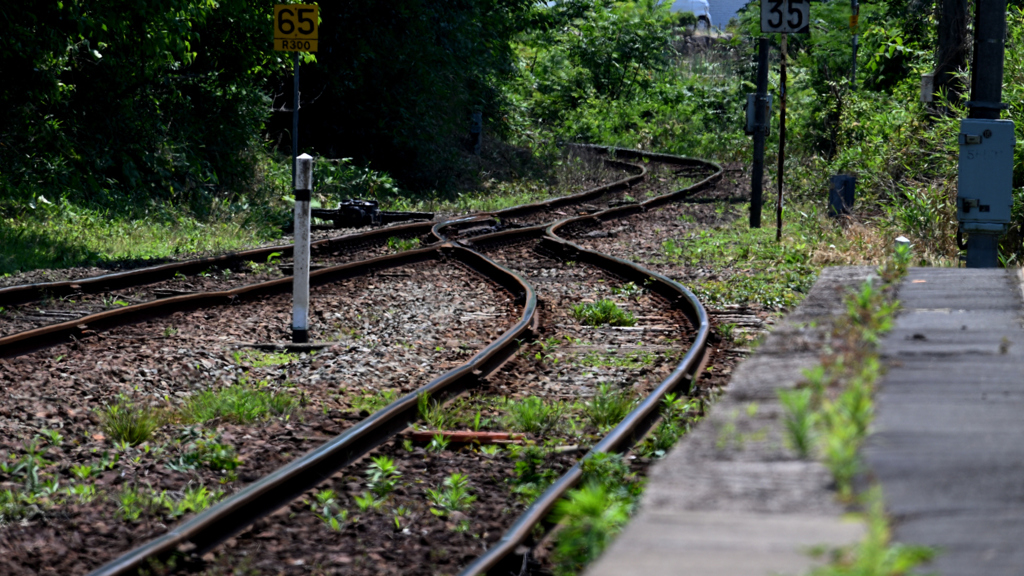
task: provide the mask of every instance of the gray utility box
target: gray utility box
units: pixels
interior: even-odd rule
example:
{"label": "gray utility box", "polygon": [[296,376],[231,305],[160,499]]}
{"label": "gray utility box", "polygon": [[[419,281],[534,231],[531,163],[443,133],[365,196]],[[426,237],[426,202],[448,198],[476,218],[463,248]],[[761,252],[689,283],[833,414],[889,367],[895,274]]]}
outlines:
{"label": "gray utility box", "polygon": [[[753,135],[757,129],[755,118],[756,107],[759,99],[757,93],[747,94],[746,118],[745,133],[748,135]],[[764,107],[764,132],[766,136],[770,135],[772,100],[772,94],[766,94],[760,99]]]}
{"label": "gray utility box", "polygon": [[1015,139],[1013,122],[1009,120],[963,119],[960,124],[957,211],[958,219],[964,231],[990,232],[997,233],[1003,232],[1011,220],[1012,196],[1012,181]]}

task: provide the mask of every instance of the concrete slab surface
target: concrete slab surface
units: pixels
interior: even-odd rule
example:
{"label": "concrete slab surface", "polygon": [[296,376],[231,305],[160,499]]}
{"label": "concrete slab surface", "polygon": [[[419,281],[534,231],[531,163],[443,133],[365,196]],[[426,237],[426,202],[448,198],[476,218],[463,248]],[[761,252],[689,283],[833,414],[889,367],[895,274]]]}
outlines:
{"label": "concrete slab surface", "polygon": [[882,485],[888,510],[893,517],[896,540],[937,547],[940,555],[927,569],[943,576],[1024,574],[1024,450],[1024,335],[1020,286],[1015,275],[1003,270],[947,269],[912,269],[900,287],[899,298],[904,308],[881,347],[889,370],[879,383],[876,399],[876,419],[862,453],[870,473]]}

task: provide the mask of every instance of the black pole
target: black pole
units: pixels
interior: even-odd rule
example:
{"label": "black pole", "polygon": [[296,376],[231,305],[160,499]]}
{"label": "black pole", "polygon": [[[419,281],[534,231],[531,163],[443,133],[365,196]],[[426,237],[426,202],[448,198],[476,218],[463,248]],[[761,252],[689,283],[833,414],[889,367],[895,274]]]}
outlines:
{"label": "black pole", "polygon": [[851,0],[851,12],[850,25],[852,32],[852,59],[850,83],[850,89],[855,91],[856,87],[857,61],[857,55],[859,44],[858,36],[859,18],[859,4],[858,0]]}
{"label": "black pole", "polygon": [[299,100],[300,99],[299,82],[299,78],[300,52],[295,52],[294,77],[293,102],[292,150],[293,166],[293,189],[295,186],[296,180],[298,149]]}
{"label": "black pole", "polygon": [[967,62],[968,14],[967,0],[939,0],[940,12],[938,22],[938,45],[934,75],[934,93],[938,94],[944,90],[951,102],[958,103],[962,101],[964,86],[953,74],[965,67]]}
{"label": "black pole", "polygon": [[758,62],[754,118],[753,151],[753,159],[751,189],[750,228],[760,228],[763,200],[763,188],[765,141],[769,123],[767,115],[768,65],[769,43],[767,38],[760,38],[758,45]]}
{"label": "black pole", "polygon": [[783,193],[786,127],[786,123],[787,61],[787,33],[781,33],[780,98],[780,122],[779,139],[780,137],[777,181],[778,185],[778,193],[776,210],[777,220],[777,227],[776,240],[781,242],[783,222]]}
{"label": "black pole", "polygon": [[974,60],[972,66],[971,95],[969,118],[992,119],[999,119],[1001,110],[1007,106],[1001,104],[1006,28],[1006,0],[977,0],[975,12],[974,47]]}
{"label": "black pole", "polygon": [[[975,38],[971,85],[971,99],[968,103],[970,119],[1000,119],[1001,110],[1007,106],[1001,102],[1006,29],[1006,0],[976,0],[974,37]],[[999,233],[994,232],[968,231],[966,264],[968,268],[998,268],[998,243]]]}

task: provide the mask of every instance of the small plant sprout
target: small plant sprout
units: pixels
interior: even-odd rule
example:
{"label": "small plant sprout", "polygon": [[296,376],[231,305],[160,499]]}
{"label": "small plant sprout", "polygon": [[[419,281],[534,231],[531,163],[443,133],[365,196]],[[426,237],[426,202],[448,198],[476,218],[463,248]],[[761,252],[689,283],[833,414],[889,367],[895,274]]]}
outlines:
{"label": "small plant sprout", "polygon": [[311,508],[315,515],[327,526],[335,532],[340,531],[342,527],[348,520],[348,510],[340,509],[337,504],[335,491],[328,489],[315,492],[314,495],[316,503],[312,504]]}
{"label": "small plant sprout", "polygon": [[73,477],[81,481],[88,479],[93,473],[93,466],[89,465],[79,464],[77,465],[71,465],[70,471]]}
{"label": "small plant sprout", "polygon": [[467,476],[459,473],[454,473],[445,479],[439,489],[427,489],[427,496],[431,506],[431,513],[440,516],[445,516],[452,512],[465,512],[477,498],[471,494]]}
{"label": "small plant sprout", "polygon": [[612,287],[611,291],[613,295],[626,297],[627,298],[639,299],[642,294],[644,289],[638,286],[633,282],[629,282],[619,287]]}
{"label": "small plant sprout", "polygon": [[62,443],[64,438],[57,429],[48,429],[46,430],[41,430],[40,433],[46,440],[50,445],[54,446],[58,446]]}
{"label": "small plant sprout", "polygon": [[177,334],[179,330],[171,326],[166,326],[163,332],[163,336],[166,337],[171,337]]}
{"label": "small plant sprout", "polygon": [[375,511],[379,510],[384,503],[384,499],[380,499],[373,494],[365,491],[361,496],[355,496],[354,499],[358,508],[362,512]]}
{"label": "small plant sprout", "polygon": [[426,449],[431,452],[441,452],[447,449],[447,448],[450,443],[450,439],[442,434],[434,434]]}
{"label": "small plant sprout", "polygon": [[401,475],[392,459],[386,456],[377,456],[372,459],[372,463],[366,473],[368,480],[368,487],[372,493],[381,498],[386,498],[395,488]]}
{"label": "small plant sprout", "polygon": [[488,457],[493,458],[499,453],[500,449],[499,445],[493,444],[481,446],[479,451]]}

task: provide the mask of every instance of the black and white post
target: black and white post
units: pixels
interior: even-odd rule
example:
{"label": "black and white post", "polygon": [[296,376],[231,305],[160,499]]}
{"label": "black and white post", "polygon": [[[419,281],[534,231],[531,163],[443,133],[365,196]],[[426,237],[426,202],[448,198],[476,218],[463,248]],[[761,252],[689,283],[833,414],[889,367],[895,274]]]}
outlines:
{"label": "black and white post", "polygon": [[308,343],[309,291],[311,215],[310,208],[313,158],[307,154],[303,154],[295,159],[295,189],[293,271],[293,310],[292,339],[293,343]]}

